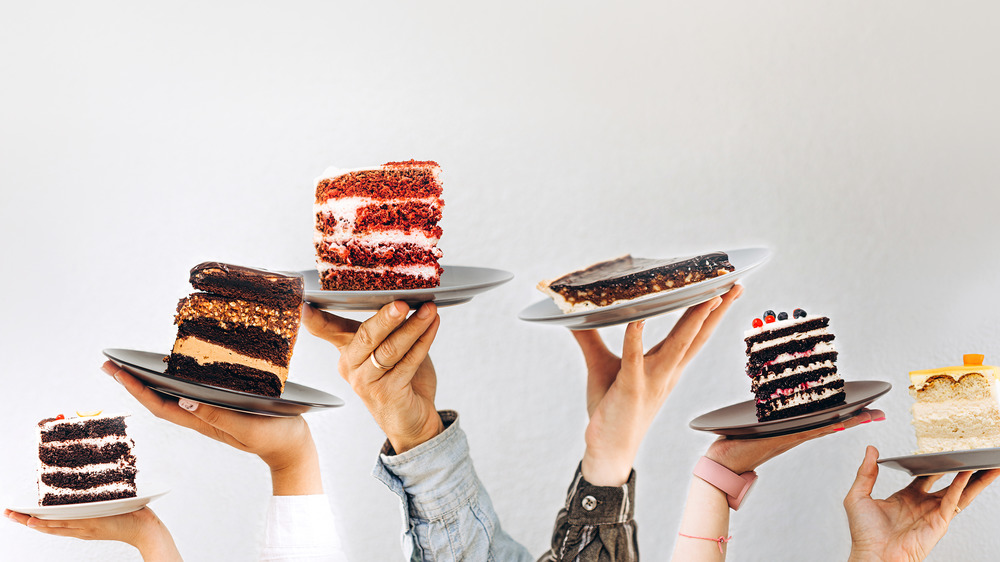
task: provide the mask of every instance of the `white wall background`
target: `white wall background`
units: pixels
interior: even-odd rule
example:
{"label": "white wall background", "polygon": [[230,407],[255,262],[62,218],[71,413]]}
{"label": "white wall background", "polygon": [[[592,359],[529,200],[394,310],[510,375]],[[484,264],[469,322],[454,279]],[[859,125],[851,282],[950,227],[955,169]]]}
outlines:
{"label": "white wall background", "polygon": [[[118,2],[6,3],[0,11],[0,229],[3,268],[0,334],[4,388],[0,495],[32,489],[32,430],[37,419],[79,409],[131,410],[144,474],[174,489],[153,505],[189,560],[247,560],[255,557],[270,485],[258,460],[152,418],[98,369],[105,346],[167,351],[172,342],[174,303],[188,292],[187,270],[206,258],[289,270],[311,266],[311,180],[328,165],[356,166],[400,159],[436,159],[445,168],[445,264],[493,266],[516,272],[514,281],[463,306],[447,309],[433,353],[439,372],[439,407],[460,410],[478,470],[508,531],[538,554],[544,550],[567,483],[580,456],[585,422],[583,364],[566,331],[518,322],[516,312],[538,299],[536,280],[627,251],[650,257],[767,244],[777,252],[771,263],[746,281],[747,291],[667,402],[640,452],[637,517],[644,560],[665,560],[672,546],[691,467],[712,438],[686,428],[691,417],[750,396],[743,368],[742,332],[762,310],[803,308],[832,316],[846,379],[888,379],[895,389],[879,403],[889,420],[810,443],[764,466],[754,498],[734,519],[730,560],[845,560],[850,545],[841,501],[869,442],[891,457],[913,450],[906,371],[954,364],[968,351],[1000,363],[997,231],[1000,131],[999,10],[994,3],[882,2],[449,2],[183,2],[150,5]],[[308,416],[319,442],[326,482],[350,555],[364,561],[398,560],[399,508],[395,497],[368,475],[383,436],[335,370],[336,351],[306,334],[296,348],[292,379],[346,397],[347,408]],[[0,522],[0,560],[126,560],[138,558],[127,546],[59,539]],[[958,517],[931,560],[988,560],[999,547],[1000,488],[990,490]],[[909,481],[903,473],[884,470],[875,493],[886,496]],[[650,321],[648,343],[667,332],[676,315]],[[622,330],[607,329],[615,346]]]}

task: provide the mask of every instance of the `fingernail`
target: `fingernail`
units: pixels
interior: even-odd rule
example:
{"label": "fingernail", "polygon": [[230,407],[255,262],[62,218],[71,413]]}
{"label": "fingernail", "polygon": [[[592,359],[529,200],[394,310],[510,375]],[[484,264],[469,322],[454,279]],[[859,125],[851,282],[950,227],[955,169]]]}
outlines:
{"label": "fingernail", "polygon": [[834,427],[834,431],[844,431],[846,428],[842,425],[844,424],[838,424],[836,425],[838,426]]}
{"label": "fingernail", "polygon": [[178,400],[178,405],[185,410],[193,412],[198,408],[198,403],[191,400],[184,398]]}
{"label": "fingernail", "polygon": [[711,312],[717,309],[722,303],[722,299],[717,297],[714,302],[714,303],[711,308]]}
{"label": "fingernail", "polygon": [[883,414],[876,417],[871,420],[877,422],[881,421],[884,421],[886,418],[887,417]]}
{"label": "fingernail", "polygon": [[416,315],[419,319],[424,319],[428,318],[431,314],[430,305],[422,305],[419,309]]}
{"label": "fingernail", "polygon": [[119,374],[117,370],[112,376],[114,380],[120,384],[124,384],[122,382]]}
{"label": "fingernail", "polygon": [[101,365],[101,370],[110,375],[112,375],[118,370],[112,365],[110,365],[106,363]]}
{"label": "fingernail", "polygon": [[741,285],[737,285],[737,292],[734,298],[734,300],[739,299],[742,295],[744,291],[744,289]]}
{"label": "fingernail", "polygon": [[400,311],[398,306],[394,303],[392,304],[391,304],[388,311],[390,316],[391,317],[395,318],[401,316],[402,312]]}
{"label": "fingernail", "polygon": [[645,320],[641,320],[636,323],[638,329],[641,330],[644,328],[645,324]]}

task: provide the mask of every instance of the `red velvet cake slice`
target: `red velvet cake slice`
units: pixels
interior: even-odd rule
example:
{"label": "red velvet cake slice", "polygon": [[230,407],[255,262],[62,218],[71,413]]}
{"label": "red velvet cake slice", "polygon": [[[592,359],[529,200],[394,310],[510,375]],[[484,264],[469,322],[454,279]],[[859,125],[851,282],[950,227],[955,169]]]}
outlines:
{"label": "red velvet cake slice", "polygon": [[317,253],[317,265],[323,290],[393,290],[437,287],[440,283],[441,268],[438,261],[443,253],[436,246],[443,232],[437,223],[441,219],[444,202],[441,198],[442,188],[438,178],[441,169],[436,162],[411,160],[407,162],[392,162],[376,167],[345,170],[330,168],[317,181],[314,209],[315,221],[314,243]]}

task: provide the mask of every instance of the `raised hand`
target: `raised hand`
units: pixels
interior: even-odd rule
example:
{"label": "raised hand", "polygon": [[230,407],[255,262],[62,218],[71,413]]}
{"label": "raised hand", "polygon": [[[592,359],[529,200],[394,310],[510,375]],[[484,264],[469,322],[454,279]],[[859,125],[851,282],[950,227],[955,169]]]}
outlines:
{"label": "raised hand", "polygon": [[398,455],[442,433],[443,424],[434,404],[436,389],[436,374],[428,353],[440,325],[440,318],[433,303],[424,304],[407,319],[408,305],[398,301],[387,305],[362,324],[308,307],[304,308],[303,323],[312,334],[335,345],[340,352],[338,370],[365,404]]}
{"label": "raised hand", "polygon": [[1000,475],[1000,469],[958,472],[951,484],[936,492],[930,492],[931,488],[943,475],[919,476],[907,486],[884,500],[876,500],[870,497],[879,472],[877,461],[880,452],[874,447],[869,445],[856,479],[844,501],[852,537],[851,561],[874,560],[900,562],[922,561],[945,534],[952,519],[970,504],[974,498]]}
{"label": "raised hand", "polygon": [[807,441],[862,424],[885,420],[884,412],[875,409],[869,410],[865,409],[846,421],[798,433],[761,439],[729,439],[721,436],[710,446],[705,456],[739,474],[754,470],[763,463]]}
{"label": "raised hand", "polygon": [[238,449],[258,455],[271,469],[273,490],[274,495],[305,495],[323,493],[317,453],[308,425],[301,416],[287,417],[274,417],[245,414],[185,399],[176,400],[157,393],[108,360],[101,368],[124,386],[126,390],[156,417],[193,430]]}
{"label": "raised hand", "polygon": [[145,562],[174,562],[182,559],[168,530],[149,507],[137,511],[120,515],[100,518],[71,520],[44,520],[24,514],[5,510],[3,514],[11,520],[43,533],[53,535],[70,537],[86,540],[113,540],[127,543],[138,549]]}
{"label": "raised hand", "polygon": [[586,449],[582,464],[583,477],[590,483],[605,486],[617,486],[626,482],[639,447],[657,412],[676,384],[682,372],[708,339],[730,306],[743,292],[742,286],[737,285],[724,295],[688,309],[674,327],[668,336],[644,354],[642,336],[644,321],[630,323],[626,330],[621,358],[610,352],[597,332],[593,330],[572,332],[583,352],[588,370],[587,407],[590,420],[585,433]]}

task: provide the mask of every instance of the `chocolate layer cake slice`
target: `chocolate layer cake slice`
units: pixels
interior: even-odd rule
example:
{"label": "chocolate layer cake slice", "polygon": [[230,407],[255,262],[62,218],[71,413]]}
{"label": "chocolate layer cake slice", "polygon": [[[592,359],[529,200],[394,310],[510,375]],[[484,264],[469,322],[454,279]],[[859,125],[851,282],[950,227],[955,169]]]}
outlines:
{"label": "chocolate layer cake slice", "polygon": [[836,365],[837,353],[833,345],[834,335],[828,330],[829,318],[807,314],[803,309],[796,309],[790,319],[785,311],[775,315],[773,311],[766,311],[763,317],[754,319],[753,328],[745,334],[747,360],[746,373],[751,379],[751,390],[755,395],[756,414],[759,421],[776,420],[818,411],[844,403],[844,380],[838,374]]}
{"label": "chocolate layer cake slice", "polygon": [[125,415],[97,415],[66,418],[62,416],[42,420],[38,425],[38,479],[39,505],[45,506],[92,502],[137,497],[135,479],[137,471],[132,450],[134,443],[126,434]]}
{"label": "chocolate layer cake slice", "polygon": [[540,282],[536,287],[551,297],[557,306],[565,313],[578,312],[625,302],[650,295],[679,288],[734,271],[725,252],[714,252],[707,254],[684,258],[664,259],[635,258],[629,255],[598,263],[555,279]]}
{"label": "chocolate layer cake slice", "polygon": [[261,395],[276,397],[283,391],[299,326],[304,284],[302,276],[214,262],[205,262],[191,269],[190,281],[194,287],[206,292],[195,292],[179,302],[174,322],[178,327],[177,338],[168,361],[167,374],[188,380]]}

